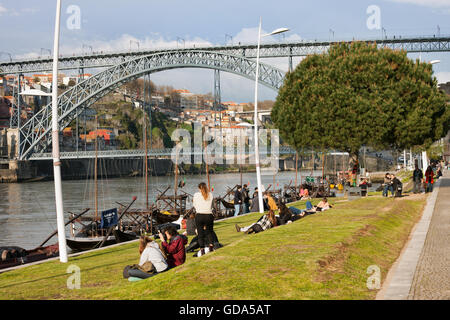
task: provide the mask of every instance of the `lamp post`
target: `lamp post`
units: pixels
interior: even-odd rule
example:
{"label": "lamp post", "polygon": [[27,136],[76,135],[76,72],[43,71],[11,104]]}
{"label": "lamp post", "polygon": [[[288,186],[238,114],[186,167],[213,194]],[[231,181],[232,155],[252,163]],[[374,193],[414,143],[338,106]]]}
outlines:
{"label": "lamp post", "polygon": [[[261,37],[261,32],[262,18],[260,18],[259,29],[258,34],[257,55],[256,64],[255,87],[255,93],[254,116],[254,126],[255,160],[255,164],[257,176],[258,196],[259,209],[260,213],[264,212],[262,192],[261,176],[260,167],[259,151],[258,130],[258,92],[259,70],[260,47]],[[263,35],[262,37],[278,34],[288,31],[290,29],[284,28],[278,28],[268,34]]]}
{"label": "lamp post", "polygon": [[177,37],[177,50],[178,48],[178,43],[182,41],[183,43],[183,47],[185,50],[185,40],[183,38],[179,37]]}
{"label": "lamp post", "polygon": [[57,223],[58,237],[60,262],[67,263],[68,260],[67,253],[64,219],[61,176],[61,165],[59,149],[59,136],[58,113],[58,87],[57,83],[58,75],[58,64],[59,46],[60,24],[61,4],[61,0],[57,0],[56,14],[54,36],[53,61],[52,86],[52,143],[53,163],[54,173],[55,195],[57,219]]}

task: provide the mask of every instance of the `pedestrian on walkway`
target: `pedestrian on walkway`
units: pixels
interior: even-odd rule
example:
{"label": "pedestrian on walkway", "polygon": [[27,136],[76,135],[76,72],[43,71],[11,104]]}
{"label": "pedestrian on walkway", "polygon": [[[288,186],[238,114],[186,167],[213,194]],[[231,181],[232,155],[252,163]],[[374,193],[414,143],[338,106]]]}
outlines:
{"label": "pedestrian on walkway", "polygon": [[434,177],[434,173],[432,167],[430,166],[429,165],[425,173],[426,187],[426,192],[432,192],[433,190]]}
{"label": "pedestrian on walkway", "polygon": [[416,194],[421,192],[421,186],[423,183],[423,176],[422,169],[421,171],[418,167],[417,160],[415,164],[415,169],[413,172],[413,182],[414,184],[413,189],[413,193]]}

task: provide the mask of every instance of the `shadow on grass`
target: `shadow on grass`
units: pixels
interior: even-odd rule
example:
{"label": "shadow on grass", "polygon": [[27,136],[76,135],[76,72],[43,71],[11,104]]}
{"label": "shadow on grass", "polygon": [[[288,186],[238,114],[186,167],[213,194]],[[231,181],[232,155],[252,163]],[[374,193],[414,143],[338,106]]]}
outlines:
{"label": "shadow on grass", "polygon": [[[58,278],[61,277],[66,277],[70,276],[71,273],[61,273],[63,274],[59,274],[47,277],[40,278],[11,284],[3,286],[0,286],[0,289],[12,287],[20,285],[22,285],[34,283],[41,281]],[[119,261],[121,262],[117,262],[108,264],[104,264],[86,269],[81,269],[82,272],[92,271],[98,269],[114,266],[119,265],[126,265],[126,261]]]}

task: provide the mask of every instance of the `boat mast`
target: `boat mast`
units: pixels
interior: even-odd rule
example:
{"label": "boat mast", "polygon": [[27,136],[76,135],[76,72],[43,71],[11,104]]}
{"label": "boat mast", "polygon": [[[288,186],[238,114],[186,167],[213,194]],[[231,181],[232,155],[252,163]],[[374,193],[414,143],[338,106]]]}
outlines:
{"label": "boat mast", "polygon": [[208,164],[206,148],[206,141],[203,137],[204,137],[205,129],[202,125],[202,135],[203,143],[203,147],[205,158],[206,172],[207,176],[208,190],[211,191],[210,184],[209,168]]}
{"label": "boat mast", "polygon": [[95,119],[96,123],[95,140],[95,155],[94,174],[95,196],[95,221],[97,221],[98,213],[98,193],[97,176],[98,172],[97,171],[98,151],[97,139],[98,135],[98,124],[97,119],[98,121],[98,117],[96,114]]}
{"label": "boat mast", "polygon": [[[146,206],[147,210],[149,208],[148,197],[149,190],[148,189],[148,158],[147,135],[147,131],[146,116],[146,112],[144,111],[144,138],[145,154],[145,158],[144,156],[145,162],[144,166],[145,174],[145,182],[146,202]],[[145,105],[144,106],[144,110],[145,110]],[[144,102],[145,103],[145,99]]]}
{"label": "boat mast", "polygon": [[296,158],[295,167],[296,171],[295,182],[295,191],[297,197],[297,184],[298,180],[297,182],[298,176],[298,153],[296,150]]}

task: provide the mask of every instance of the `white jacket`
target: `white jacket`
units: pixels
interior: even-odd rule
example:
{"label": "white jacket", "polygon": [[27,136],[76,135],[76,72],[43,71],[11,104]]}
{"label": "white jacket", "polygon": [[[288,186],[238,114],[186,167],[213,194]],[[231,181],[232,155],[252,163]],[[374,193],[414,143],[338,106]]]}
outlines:
{"label": "white jacket", "polygon": [[213,193],[209,192],[207,200],[205,200],[201,192],[198,192],[194,194],[193,199],[193,205],[195,209],[197,214],[212,214],[212,209]]}
{"label": "white jacket", "polygon": [[153,241],[149,243],[148,242],[147,246],[142,253],[140,259],[139,265],[142,266],[145,262],[150,261],[155,267],[157,271],[158,272],[165,271],[168,267],[168,265],[160,249],[158,244]]}

